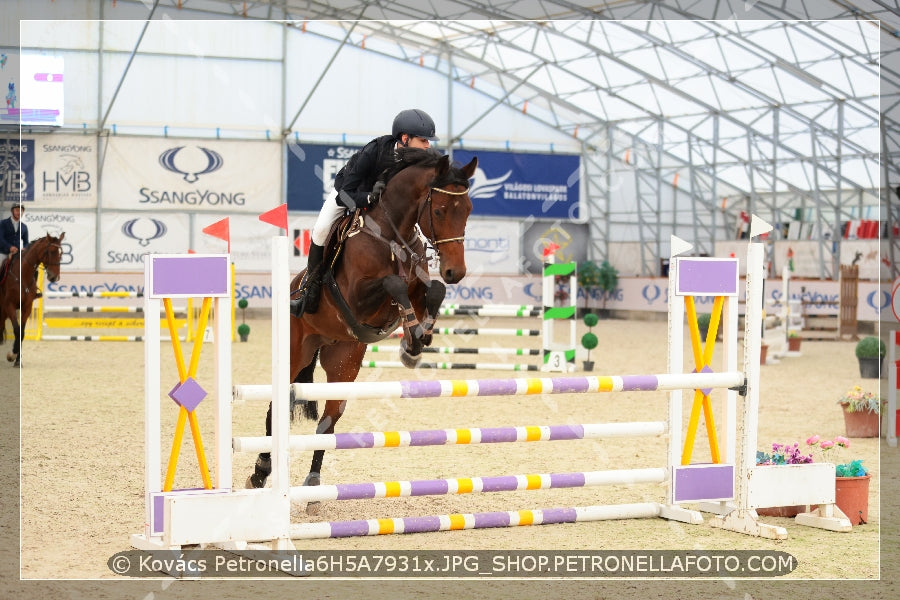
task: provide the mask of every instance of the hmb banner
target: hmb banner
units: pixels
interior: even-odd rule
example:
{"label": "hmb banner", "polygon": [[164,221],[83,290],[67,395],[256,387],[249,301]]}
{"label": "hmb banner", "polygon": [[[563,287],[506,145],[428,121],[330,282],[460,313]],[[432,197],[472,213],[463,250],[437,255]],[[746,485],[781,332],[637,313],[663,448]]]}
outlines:
{"label": "hmb banner", "polygon": [[261,141],[230,141],[199,139],[109,137],[106,147],[102,180],[102,202],[105,209],[195,212],[262,213],[281,202],[281,143]]}

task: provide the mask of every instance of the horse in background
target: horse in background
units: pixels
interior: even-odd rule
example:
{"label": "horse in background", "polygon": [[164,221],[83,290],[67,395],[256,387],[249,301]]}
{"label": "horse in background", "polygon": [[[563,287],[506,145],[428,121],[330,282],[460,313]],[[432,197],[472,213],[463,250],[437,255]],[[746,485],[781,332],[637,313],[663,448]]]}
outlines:
{"label": "horse in background", "polygon": [[[44,265],[49,282],[57,282],[60,277],[60,263],[62,255],[61,243],[66,235],[63,231],[57,238],[48,234],[34,241],[21,251],[8,258],[3,278],[0,282],[0,343],[4,342],[6,321],[10,320],[14,334],[14,341],[12,349],[7,355],[7,360],[14,363],[15,367],[21,367],[21,353],[23,333],[27,322],[31,315],[33,303],[40,293],[37,287],[38,266]],[[16,315],[19,310],[21,318]]]}
{"label": "horse in background", "polygon": [[[446,285],[459,282],[466,273],[464,250],[465,226],[473,205],[468,195],[469,180],[477,166],[477,157],[464,167],[451,166],[449,158],[434,150],[403,149],[397,165],[382,177],[387,184],[379,202],[367,211],[344,218],[343,233],[326,246],[322,294],[318,312],[291,318],[291,379],[298,383],[312,382],[317,359],[325,371],[329,382],[347,382],[356,380],[368,344],[385,339],[401,324],[404,332],[401,344],[401,361],[410,369],[418,364],[423,346],[431,345],[433,328],[446,292]],[[331,434],[342,415],[347,401],[338,398],[327,401],[316,432]],[[246,487],[263,487],[271,469],[270,454],[261,452]],[[324,451],[316,450],[304,485],[319,485]],[[428,250],[438,255],[441,280],[430,279]],[[291,400],[302,407],[307,418],[318,419],[316,403],[301,399]],[[271,435],[271,402],[266,419],[266,435]],[[300,287],[303,273],[293,279],[291,289]],[[316,514],[317,502],[307,506],[307,513]]]}

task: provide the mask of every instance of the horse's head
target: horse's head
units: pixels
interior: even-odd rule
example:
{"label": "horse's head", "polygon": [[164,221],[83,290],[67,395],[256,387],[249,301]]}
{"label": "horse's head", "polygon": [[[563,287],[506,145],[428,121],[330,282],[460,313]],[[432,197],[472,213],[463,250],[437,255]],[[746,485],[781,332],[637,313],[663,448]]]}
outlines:
{"label": "horse's head", "polygon": [[29,257],[33,255],[35,261],[34,265],[43,264],[46,270],[47,278],[50,282],[57,282],[60,277],[60,265],[62,254],[62,248],[61,243],[65,236],[65,231],[58,237],[53,237],[49,233],[33,242],[29,246]]}
{"label": "horse's head", "polygon": [[436,166],[435,177],[431,183],[425,207],[419,218],[420,229],[438,253],[440,275],[447,284],[457,284],[466,274],[464,237],[467,220],[472,208],[472,203],[468,195],[469,179],[474,173],[477,166],[477,158],[473,158],[469,164],[461,168],[450,165],[449,157],[443,156]]}

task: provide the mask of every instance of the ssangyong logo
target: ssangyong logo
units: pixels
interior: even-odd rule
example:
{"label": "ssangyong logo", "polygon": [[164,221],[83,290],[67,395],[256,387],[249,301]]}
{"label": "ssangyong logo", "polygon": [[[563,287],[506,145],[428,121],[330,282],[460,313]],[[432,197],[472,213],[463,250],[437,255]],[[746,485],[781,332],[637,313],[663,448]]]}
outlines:
{"label": "ssangyong logo", "polygon": [[471,199],[477,199],[492,198],[510,176],[512,171],[510,170],[505,174],[499,177],[490,179],[481,168],[476,168],[468,194]]}
{"label": "ssangyong logo", "polygon": [[163,236],[167,233],[167,226],[163,222],[153,218],[139,217],[125,222],[122,227],[122,233],[128,237],[137,240],[140,245],[144,247],[148,246],[150,242]]}
{"label": "ssangyong logo", "polygon": [[[179,159],[179,154],[185,147],[181,146],[165,150],[159,157],[159,162],[166,170],[183,175],[183,179],[189,183],[195,183],[201,175],[213,172],[221,168],[223,164],[223,160],[220,154],[207,148],[199,146],[195,147],[203,154],[202,158],[194,153],[194,157],[182,154]],[[199,169],[190,168],[199,165]],[[199,160],[192,160],[194,158]]]}

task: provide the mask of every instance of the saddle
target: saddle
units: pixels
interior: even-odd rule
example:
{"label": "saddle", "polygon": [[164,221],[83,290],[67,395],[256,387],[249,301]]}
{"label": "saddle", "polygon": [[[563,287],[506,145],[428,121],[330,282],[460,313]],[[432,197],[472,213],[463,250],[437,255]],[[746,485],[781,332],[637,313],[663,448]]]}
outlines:
{"label": "saddle", "polygon": [[384,327],[375,327],[358,321],[341,293],[335,278],[335,270],[338,266],[346,240],[361,232],[364,226],[364,215],[361,210],[357,210],[339,219],[332,229],[327,240],[323,259],[324,271],[322,275],[322,284],[329,292],[344,320],[351,329],[354,335],[359,341],[367,344],[383,340],[399,326],[401,319],[399,315],[393,322]]}

